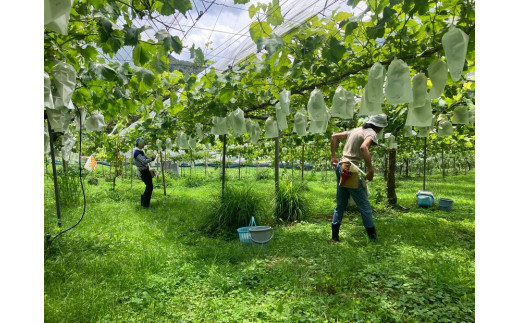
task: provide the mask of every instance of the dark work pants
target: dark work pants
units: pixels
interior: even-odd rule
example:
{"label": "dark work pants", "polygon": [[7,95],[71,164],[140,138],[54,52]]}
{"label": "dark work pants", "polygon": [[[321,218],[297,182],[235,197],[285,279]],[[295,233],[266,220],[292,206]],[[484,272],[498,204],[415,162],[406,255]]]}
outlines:
{"label": "dark work pants", "polygon": [[151,174],[149,170],[147,169],[146,169],[141,171],[141,177],[142,181],[146,184],[146,187],[143,196],[143,206],[145,207],[149,207],[153,189],[153,183]]}
{"label": "dark work pants", "polygon": [[374,227],[374,224],[372,216],[372,209],[366,192],[363,187],[362,181],[360,178],[357,189],[353,189],[340,186],[339,185],[340,178],[341,174],[341,164],[338,164],[336,168],[337,184],[337,189],[336,198],[337,204],[333,214],[332,224],[341,224],[342,222],[343,215],[347,207],[349,198],[351,195],[358,208],[362,217],[363,223],[366,228],[370,227]]}

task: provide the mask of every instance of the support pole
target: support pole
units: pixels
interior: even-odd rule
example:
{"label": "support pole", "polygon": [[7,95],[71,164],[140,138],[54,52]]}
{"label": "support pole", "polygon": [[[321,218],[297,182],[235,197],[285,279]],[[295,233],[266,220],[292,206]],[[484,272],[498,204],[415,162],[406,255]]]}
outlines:
{"label": "support pole", "polygon": [[444,150],[442,146],[441,147],[441,164],[443,179],[445,178],[444,160]]}
{"label": "support pole", "polygon": [[[156,160],[155,159],[156,165],[156,172],[155,170],[156,178],[156,182],[157,186],[159,184],[159,180],[158,171],[159,171]],[[160,152],[159,153],[160,155]]]}
{"label": "support pole", "polygon": [[223,135],[223,146],[222,165],[222,196],[224,195],[225,187],[225,178],[226,160],[226,149],[227,139],[227,135]]}
{"label": "support pole", "polygon": [[275,193],[277,194],[279,190],[279,140],[280,136],[278,135],[275,139]]}
{"label": "support pole", "polygon": [[325,181],[327,181],[327,161],[326,159],[324,163],[325,173]]}
{"label": "support pole", "polygon": [[44,116],[47,120],[48,129],[50,140],[51,161],[52,165],[53,175],[54,185],[55,195],[56,207],[57,211],[58,227],[62,227],[61,219],[61,215],[59,199],[59,189],[57,181],[57,175],[55,161],[55,156],[53,140],[53,136],[52,129],[50,123],[51,122],[47,119],[47,115]]}
{"label": "support pole", "polygon": [[303,142],[302,147],[302,152],[301,165],[302,163],[301,168],[301,179],[303,183],[304,180],[304,166],[305,168],[304,155],[305,145]]}
{"label": "support pole", "polygon": [[387,199],[389,204],[394,205],[397,203],[397,197],[395,189],[396,187],[395,182],[396,160],[396,149],[390,149],[389,152],[389,167],[388,171],[387,192]]}
{"label": "support pole", "polygon": [[425,186],[426,168],[426,151],[427,139],[425,136],[424,140],[424,144],[423,167],[423,191],[425,190]]}
{"label": "support pole", "polygon": [[240,168],[241,164],[240,162],[241,160],[241,154],[239,153],[238,169],[239,177],[239,181],[241,178],[241,166]]}
{"label": "support pole", "polygon": [[164,164],[161,151],[159,151],[160,157],[160,161],[162,174],[163,186],[164,196],[168,195],[166,193],[165,177],[164,170]]}

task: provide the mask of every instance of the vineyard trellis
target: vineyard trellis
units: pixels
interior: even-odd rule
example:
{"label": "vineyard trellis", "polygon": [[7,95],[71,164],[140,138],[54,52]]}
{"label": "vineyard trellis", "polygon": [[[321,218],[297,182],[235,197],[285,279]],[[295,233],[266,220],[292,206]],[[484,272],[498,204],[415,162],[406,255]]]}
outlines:
{"label": "vineyard trellis", "polygon": [[[49,26],[44,30],[45,111],[52,115],[47,132],[52,157],[56,138],[66,135],[78,136],[72,126],[80,116],[74,116],[73,107],[81,107],[86,113],[88,146],[81,151],[63,146],[79,154],[102,154],[110,159],[109,173],[115,189],[117,177],[125,176],[122,152],[131,150],[132,139],[139,133],[147,134],[151,148],[159,152],[164,195],[166,191],[164,172],[167,151],[190,152],[190,178],[193,155],[202,145],[212,145],[214,149],[222,151],[222,195],[225,189],[226,152],[227,146],[259,145],[265,151],[273,151],[275,192],[279,190],[280,139],[295,138],[301,147],[301,178],[303,182],[306,159],[320,165],[323,157],[313,161],[312,156],[327,156],[327,138],[337,130],[361,125],[366,117],[357,108],[351,121],[329,116],[323,129],[315,133],[299,136],[294,134],[296,112],[303,112],[311,126],[313,122],[305,108],[311,90],[320,89],[326,102],[331,102],[338,85],[354,93],[356,107],[364,99],[363,89],[369,77],[366,72],[378,63],[385,69],[398,59],[407,66],[409,74],[421,74],[436,60],[447,61],[451,78],[446,73],[446,81],[440,97],[428,99],[436,122],[430,127],[415,126],[416,132],[425,131],[423,159],[423,190],[426,184],[426,140],[436,146],[461,146],[470,151],[474,151],[474,100],[475,42],[474,0],[419,1],[397,0],[346,1],[350,7],[366,6],[359,16],[339,10],[321,18],[312,14],[290,28],[276,28],[283,24],[286,9],[276,1],[248,6],[251,22],[248,30],[258,51],[220,71],[210,66],[201,49],[191,46],[190,51],[195,64],[205,69],[199,76],[169,69],[169,58],[190,46],[167,30],[155,30],[155,38],[144,39],[142,35],[146,28],[135,25],[136,18],[186,14],[191,7],[190,1],[153,1],[150,7],[139,1],[82,0],[73,2],[69,20],[64,33]],[[405,154],[406,172],[415,146],[406,137],[407,117],[414,109],[408,102],[390,103],[386,100],[378,107],[389,116],[389,126],[384,130],[402,142],[399,149],[388,149],[388,143],[383,140],[388,181],[388,201],[396,203],[394,175],[399,154]],[[281,103],[287,104],[283,120],[287,121],[287,128],[278,127],[278,136],[265,139],[258,123],[274,117]],[[231,118],[231,113],[241,108],[249,123],[245,133],[228,124],[225,131],[212,131],[216,118]],[[451,48],[445,44],[443,36],[455,31],[464,36],[465,48],[456,57],[464,70],[461,77],[455,74],[454,60]],[[449,117],[455,124],[460,106],[471,116],[453,128],[453,134],[441,140],[435,126],[442,117]],[[176,146],[166,150],[155,143],[177,137],[181,132],[196,143],[186,147],[178,141]],[[124,46],[132,47],[132,65],[110,59]],[[289,92],[289,104],[280,99],[284,91]],[[51,123],[57,124],[59,131],[51,130]],[[322,148],[312,146],[310,142],[319,142]],[[432,88],[433,77],[427,87]]]}

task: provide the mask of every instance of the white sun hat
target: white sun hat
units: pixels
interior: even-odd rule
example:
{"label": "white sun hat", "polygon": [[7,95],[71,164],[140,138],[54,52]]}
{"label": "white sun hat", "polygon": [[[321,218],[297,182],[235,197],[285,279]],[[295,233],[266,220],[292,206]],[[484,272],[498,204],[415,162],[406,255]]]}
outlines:
{"label": "white sun hat", "polygon": [[370,123],[378,127],[384,128],[385,127],[388,125],[387,118],[388,117],[384,114],[379,114],[371,116],[367,122],[368,123]]}

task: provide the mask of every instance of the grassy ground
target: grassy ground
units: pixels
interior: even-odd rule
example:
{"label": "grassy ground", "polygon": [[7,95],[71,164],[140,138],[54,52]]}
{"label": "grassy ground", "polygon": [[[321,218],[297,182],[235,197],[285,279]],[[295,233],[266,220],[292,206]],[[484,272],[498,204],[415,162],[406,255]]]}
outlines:
{"label": "grassy ground", "polygon": [[[45,254],[45,322],[240,322],[244,321],[353,322],[471,322],[475,320],[475,230],[474,173],[451,175],[444,180],[441,175],[428,175],[426,188],[438,197],[447,197],[455,201],[451,212],[417,207],[413,196],[422,188],[422,178],[397,179],[399,204],[410,208],[407,213],[384,205],[384,184],[379,173],[369,188],[379,240],[375,243],[369,243],[356,208],[348,208],[340,233],[341,243],[329,244],[331,215],[334,207],[335,185],[331,174],[305,172],[307,188],[305,194],[312,207],[304,222],[298,224],[274,226],[275,236],[267,249],[255,249],[238,241],[205,236],[198,231],[200,220],[214,205],[214,198],[221,188],[217,171],[212,169],[207,180],[203,178],[204,169],[199,169],[190,181],[185,178],[167,178],[167,197],[160,186],[154,190],[151,210],[142,210],[139,205],[139,197],[145,187],[141,181],[119,180],[114,192],[110,183],[98,176],[99,186],[86,184],[87,210],[84,220],[79,226],[54,241]],[[248,169],[247,175],[243,169],[240,182],[249,182],[263,198],[266,213],[259,225],[271,223],[269,215],[274,188],[273,179],[257,179],[255,169]],[[45,233],[54,232],[56,224],[52,179],[45,178]],[[74,224],[81,215],[82,203],[62,208],[64,228]],[[237,169],[229,170],[229,186],[238,183]],[[292,178],[292,170],[286,170],[281,177]],[[295,170],[296,180],[301,175]]]}

